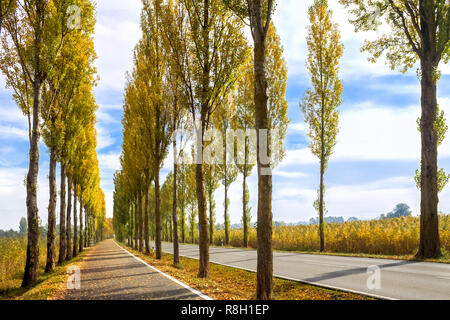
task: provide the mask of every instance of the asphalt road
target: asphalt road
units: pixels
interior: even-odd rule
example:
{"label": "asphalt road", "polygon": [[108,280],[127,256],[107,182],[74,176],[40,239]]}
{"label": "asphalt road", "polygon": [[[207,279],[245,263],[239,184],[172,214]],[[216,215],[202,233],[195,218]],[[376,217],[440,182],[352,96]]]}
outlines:
{"label": "asphalt road", "polygon": [[201,297],[198,293],[182,284],[171,279],[139,260],[128,252],[123,249],[112,240],[107,240],[96,245],[86,257],[81,268],[81,288],[78,290],[69,290],[65,298],[68,300],[151,300],[155,299],[170,300],[201,300],[206,297]]}
{"label": "asphalt road", "polygon": [[[327,287],[365,294],[381,298],[409,300],[423,299],[432,300],[450,300],[450,264],[405,261],[401,260],[373,259],[363,258],[274,252],[274,274],[279,277]],[[249,270],[255,272],[257,259],[256,251],[250,250],[210,247],[210,261],[216,263]],[[180,245],[180,255],[198,260],[199,254],[198,246]],[[163,251],[170,253],[174,251],[171,243],[163,243]]]}

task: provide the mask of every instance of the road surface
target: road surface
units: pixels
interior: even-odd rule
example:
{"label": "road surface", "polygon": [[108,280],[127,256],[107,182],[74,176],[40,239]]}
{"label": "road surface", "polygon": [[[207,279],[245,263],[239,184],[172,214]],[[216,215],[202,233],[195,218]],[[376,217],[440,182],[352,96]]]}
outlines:
{"label": "road surface", "polygon": [[[279,277],[327,287],[369,295],[380,298],[389,299],[416,300],[414,299],[450,300],[450,264],[419,262],[408,261],[320,255],[285,253],[274,252],[274,274]],[[256,251],[250,250],[210,247],[210,261],[216,263],[249,270],[255,272],[257,259]],[[199,254],[198,246],[180,245],[180,255],[198,260]],[[174,251],[171,243],[163,243],[163,251],[170,253]],[[381,281],[377,282],[377,268],[378,268]]]}
{"label": "road surface", "polygon": [[171,300],[201,300],[206,297],[184,285],[171,279],[139,260],[121,247],[112,240],[107,240],[96,245],[86,257],[81,268],[81,289],[77,290],[69,290],[65,298],[68,300],[150,300],[154,299]]}

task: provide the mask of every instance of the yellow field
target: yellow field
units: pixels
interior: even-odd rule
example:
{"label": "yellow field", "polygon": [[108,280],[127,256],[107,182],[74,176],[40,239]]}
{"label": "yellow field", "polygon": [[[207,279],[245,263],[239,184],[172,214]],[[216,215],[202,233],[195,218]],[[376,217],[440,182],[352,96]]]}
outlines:
{"label": "yellow field", "polygon": [[[326,225],[325,242],[327,252],[340,253],[358,253],[388,255],[408,255],[413,254],[417,251],[419,243],[419,219],[415,217],[405,217],[393,219],[351,222],[340,224],[330,224]],[[275,250],[298,251],[319,251],[319,242],[318,225],[314,226],[297,226],[275,227],[273,231],[273,246]],[[450,253],[450,215],[442,215],[440,221],[441,247]],[[230,238],[230,245],[237,247],[242,246],[242,230],[232,230]],[[214,244],[219,246],[224,238],[224,230],[219,230],[215,232]],[[256,249],[256,229],[251,229],[249,236],[249,246]]]}
{"label": "yellow field", "polygon": [[[26,256],[27,240],[25,236],[20,238],[0,238],[0,293],[12,289],[19,288],[21,284],[26,260]],[[46,261],[46,238],[41,238],[39,244],[40,244],[39,255],[40,273],[42,273],[45,267]],[[56,249],[58,253],[58,245]]]}

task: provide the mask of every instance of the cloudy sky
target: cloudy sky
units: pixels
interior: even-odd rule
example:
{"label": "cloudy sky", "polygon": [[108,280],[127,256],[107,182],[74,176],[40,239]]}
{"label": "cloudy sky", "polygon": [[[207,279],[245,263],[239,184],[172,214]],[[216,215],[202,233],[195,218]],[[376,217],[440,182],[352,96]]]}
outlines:
{"label": "cloudy sky", "polygon": [[[375,33],[355,33],[352,26],[347,22],[348,16],[337,0],[328,0],[334,12],[334,20],[339,23],[345,48],[345,52],[341,65],[341,76],[344,82],[343,104],[340,108],[340,131],[337,145],[326,175],[326,205],[330,216],[373,218],[390,211],[397,203],[406,202],[417,215],[419,211],[420,198],[413,179],[415,169],[419,166],[420,152],[420,138],[415,121],[420,113],[420,89],[415,69],[404,75],[391,70],[381,61],[376,64],[367,63],[367,55],[359,52],[364,39],[376,37]],[[290,222],[308,220],[316,215],[312,205],[316,198],[318,181],[318,162],[309,151],[304,122],[298,104],[309,84],[305,66],[306,46],[307,7],[314,1],[279,0],[274,21],[283,43],[289,70],[288,88],[286,98],[289,103],[289,113],[291,124],[286,140],[287,154],[274,176],[273,214],[275,220]],[[108,216],[112,215],[113,172],[120,168],[119,157],[121,150],[121,121],[125,72],[132,69],[132,49],[140,37],[139,20],[141,0],[109,0],[98,2],[98,18],[95,37],[95,44],[98,57],[97,64],[100,80],[96,93],[99,109],[97,113],[98,147],[101,175],[101,185],[106,194]],[[0,229],[18,228],[20,217],[26,216],[24,180],[27,170],[27,160],[28,148],[26,120],[12,100],[10,90],[4,88],[5,79],[1,76],[0,101]],[[38,192],[40,216],[45,225],[47,219],[48,191],[48,151],[42,143]],[[450,68],[442,66],[443,76],[439,84],[438,97],[441,108],[450,116]],[[240,222],[241,208],[241,178],[230,187],[231,219],[234,224]],[[450,172],[450,146],[448,138],[440,148],[440,166]],[[256,217],[257,178],[255,172],[249,180],[251,195],[252,217]],[[219,188],[215,195],[217,206],[217,222],[223,222],[223,188]],[[450,187],[441,193],[440,211],[450,212]],[[162,180],[171,168],[168,162],[163,171]]]}

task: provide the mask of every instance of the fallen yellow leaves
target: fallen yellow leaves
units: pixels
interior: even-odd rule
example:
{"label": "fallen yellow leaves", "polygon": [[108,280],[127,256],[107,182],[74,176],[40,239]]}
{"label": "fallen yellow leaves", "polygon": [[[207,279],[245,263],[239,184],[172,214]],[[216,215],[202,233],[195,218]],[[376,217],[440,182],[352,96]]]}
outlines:
{"label": "fallen yellow leaves", "polygon": [[[256,273],[224,266],[212,264],[210,266],[210,279],[200,279],[197,277],[198,269],[198,260],[180,257],[181,268],[174,267],[172,255],[168,254],[163,254],[162,260],[156,260],[153,254],[149,256],[127,247],[129,251],[154,267],[216,300],[252,300],[256,298]],[[274,283],[273,298],[276,300],[366,300],[370,298],[355,294],[321,288],[290,281],[275,278]]]}

